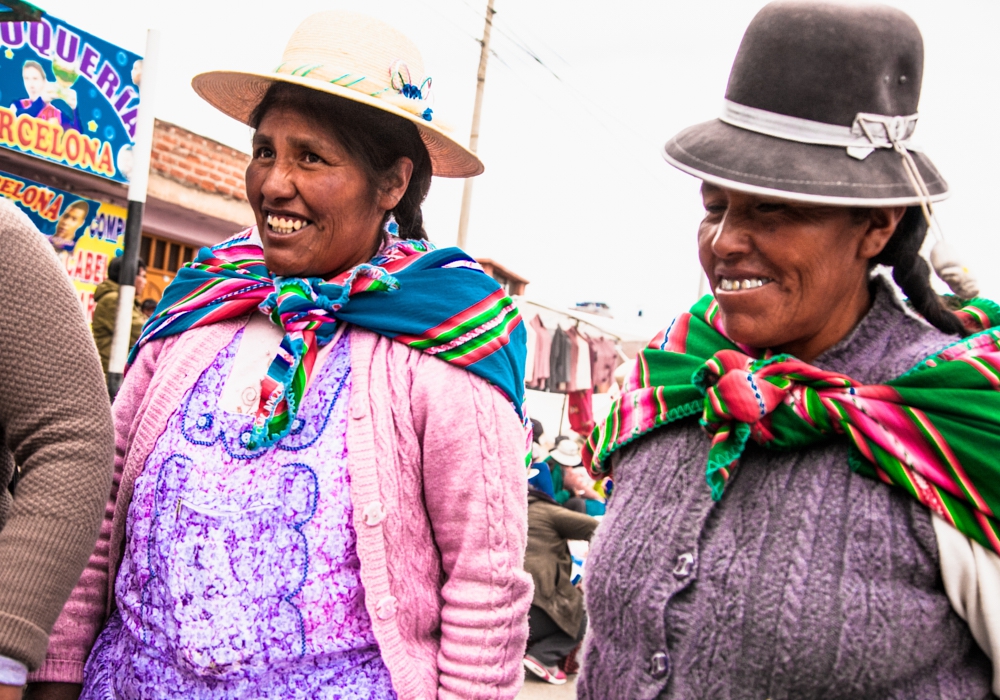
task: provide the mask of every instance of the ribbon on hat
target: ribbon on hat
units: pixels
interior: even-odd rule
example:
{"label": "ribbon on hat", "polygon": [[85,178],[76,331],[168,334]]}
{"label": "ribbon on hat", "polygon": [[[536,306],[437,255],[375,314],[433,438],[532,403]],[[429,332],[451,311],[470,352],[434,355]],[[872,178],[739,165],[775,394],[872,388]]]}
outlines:
{"label": "ribbon on hat", "polygon": [[[851,127],[831,124],[785,115],[724,100],[721,120],[734,126],[783,139],[818,145],[836,146],[845,148],[850,156],[863,160],[877,148],[893,148],[893,140],[902,142],[908,150],[921,151],[911,140],[918,118],[916,114],[904,117],[885,117],[881,115],[859,113]],[[884,127],[884,133],[868,125],[878,123]]]}
{"label": "ribbon on hat", "polygon": [[921,150],[912,140],[918,118],[917,114],[905,116],[892,116],[858,112],[851,127],[810,120],[743,105],[724,99],[720,120],[733,126],[782,139],[810,144],[845,148],[848,156],[864,161],[876,149],[893,149],[901,156],[904,171],[919,200],[919,204],[930,229],[937,241],[929,259],[937,275],[954,293],[963,299],[970,299],[979,295],[978,282],[966,266],[959,261],[956,252],[944,242],[944,236],[934,214],[929,189],[910,152]]}
{"label": "ribbon on hat", "polygon": [[[370,96],[384,100],[429,122],[433,120],[433,109],[428,107],[432,77],[427,77],[418,85],[413,82],[408,65],[403,60],[396,60],[390,68],[390,86],[373,93],[367,93],[363,84],[367,79],[366,75],[350,72],[343,72],[335,67],[319,63],[308,63],[292,67],[287,61],[275,68],[276,73],[324,80],[332,84],[364,92]],[[334,79],[319,78],[320,75],[337,75]]]}
{"label": "ribbon on hat", "polygon": [[414,82],[407,64],[403,60],[398,60],[390,67],[390,87],[374,95],[390,101],[397,106],[416,115],[429,122],[433,120],[433,109],[427,106],[433,81],[431,77],[426,77],[418,85]]}

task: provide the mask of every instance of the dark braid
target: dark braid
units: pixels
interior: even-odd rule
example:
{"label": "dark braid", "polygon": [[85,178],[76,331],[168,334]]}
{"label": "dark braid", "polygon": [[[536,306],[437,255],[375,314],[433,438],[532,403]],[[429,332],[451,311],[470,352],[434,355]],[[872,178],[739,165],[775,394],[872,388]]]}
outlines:
{"label": "dark braid", "polygon": [[928,232],[927,222],[919,205],[907,208],[894,233],[880,254],[873,259],[872,263],[891,267],[893,279],[908,298],[914,310],[935,327],[948,334],[966,336],[967,332],[958,318],[943,305],[941,297],[932,289],[930,282],[931,270],[929,264],[918,254]]}
{"label": "dark braid", "polygon": [[[383,110],[297,85],[275,82],[268,90],[248,120],[251,127],[256,128],[270,109],[277,107],[290,107],[309,117],[332,132],[350,156],[354,158],[366,174],[373,204],[377,199],[386,179],[400,158],[407,157],[413,162],[414,169],[406,192],[391,212],[399,225],[398,235],[405,239],[426,239],[421,206],[430,188],[432,173],[430,156],[415,124],[407,120]],[[388,218],[390,212],[386,212],[383,225]]]}
{"label": "dark braid", "polygon": [[[424,239],[428,237],[423,226],[422,204],[428,193],[431,184],[432,170],[429,156],[421,140],[420,142],[419,159],[414,158],[414,167],[407,190],[396,206],[391,212],[394,216],[399,226],[399,237],[406,239]],[[420,140],[417,134],[416,139]]]}

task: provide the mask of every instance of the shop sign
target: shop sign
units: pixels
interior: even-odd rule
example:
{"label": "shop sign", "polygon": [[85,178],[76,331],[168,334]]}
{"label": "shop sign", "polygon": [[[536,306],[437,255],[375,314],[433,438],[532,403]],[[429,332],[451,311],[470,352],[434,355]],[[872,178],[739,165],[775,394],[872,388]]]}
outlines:
{"label": "shop sign", "polygon": [[137,121],[142,61],[140,56],[122,49],[49,15],[36,22],[0,22],[0,146],[123,183],[128,181],[132,165],[132,149]]}
{"label": "shop sign", "polygon": [[92,317],[94,305],[93,294],[97,285],[106,278],[108,263],[121,253],[127,210],[118,206],[92,200],[12,174],[0,172],[0,195],[14,202],[31,220],[52,245],[70,277],[89,322]]}
{"label": "shop sign", "polygon": [[82,236],[96,216],[99,208],[99,203],[62,190],[38,183],[29,179],[0,171],[0,195],[14,202],[32,221],[35,225],[50,241],[57,250],[72,250],[77,240]]}
{"label": "shop sign", "polygon": [[121,253],[127,212],[125,208],[106,203],[98,203],[98,208],[93,219],[83,234],[77,240],[72,250],[59,253],[77,293],[88,322],[92,319],[95,304],[94,292],[98,284],[106,279],[108,263]]}

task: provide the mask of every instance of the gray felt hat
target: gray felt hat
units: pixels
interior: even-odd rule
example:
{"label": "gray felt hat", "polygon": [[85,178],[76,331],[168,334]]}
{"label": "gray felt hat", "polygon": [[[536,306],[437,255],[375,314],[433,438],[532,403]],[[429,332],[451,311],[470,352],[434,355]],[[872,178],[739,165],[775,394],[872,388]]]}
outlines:
{"label": "gray felt hat", "polygon": [[665,145],[663,155],[670,164],[705,181],[730,189],[801,201],[848,206],[898,206],[945,199],[949,188],[930,160],[911,139],[916,125],[923,65],[923,42],[918,27],[906,13],[886,6],[781,1],[764,6],[747,28],[732,68],[720,118],[685,129]]}

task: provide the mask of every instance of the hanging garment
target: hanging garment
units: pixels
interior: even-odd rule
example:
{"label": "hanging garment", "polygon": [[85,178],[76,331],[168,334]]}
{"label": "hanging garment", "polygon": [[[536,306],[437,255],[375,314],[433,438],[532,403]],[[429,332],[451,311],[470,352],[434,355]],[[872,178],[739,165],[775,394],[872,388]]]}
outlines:
{"label": "hanging garment", "polygon": [[580,360],[579,347],[576,341],[575,329],[571,328],[566,331],[570,341],[568,382],[566,388],[567,393],[586,387],[578,387],[576,382],[577,378],[577,367]]}
{"label": "hanging garment", "polygon": [[534,369],[537,340],[537,330],[530,324],[525,324],[527,353],[525,362],[524,377],[525,386],[530,385],[534,378]]}
{"label": "hanging garment", "polygon": [[552,343],[552,334],[544,325],[540,316],[536,315],[530,323],[536,334],[536,343],[534,351],[533,377],[529,387],[536,389],[546,389],[549,382],[550,372],[550,358]]}
{"label": "hanging garment", "polygon": [[589,339],[591,362],[592,380],[596,393],[608,393],[614,381],[614,371],[622,362],[615,341],[607,337],[595,337]]}
{"label": "hanging garment", "polygon": [[573,343],[565,331],[557,326],[553,334],[550,356],[550,373],[548,387],[549,391],[565,391],[570,378],[570,355]]}
{"label": "hanging garment", "polygon": [[582,435],[589,435],[595,426],[593,411],[592,390],[588,389],[569,392],[568,397],[568,414],[570,426],[573,431]]}
{"label": "hanging garment", "polygon": [[589,345],[586,338],[576,326],[567,332],[573,344],[569,387],[570,391],[592,389],[590,353]]}

